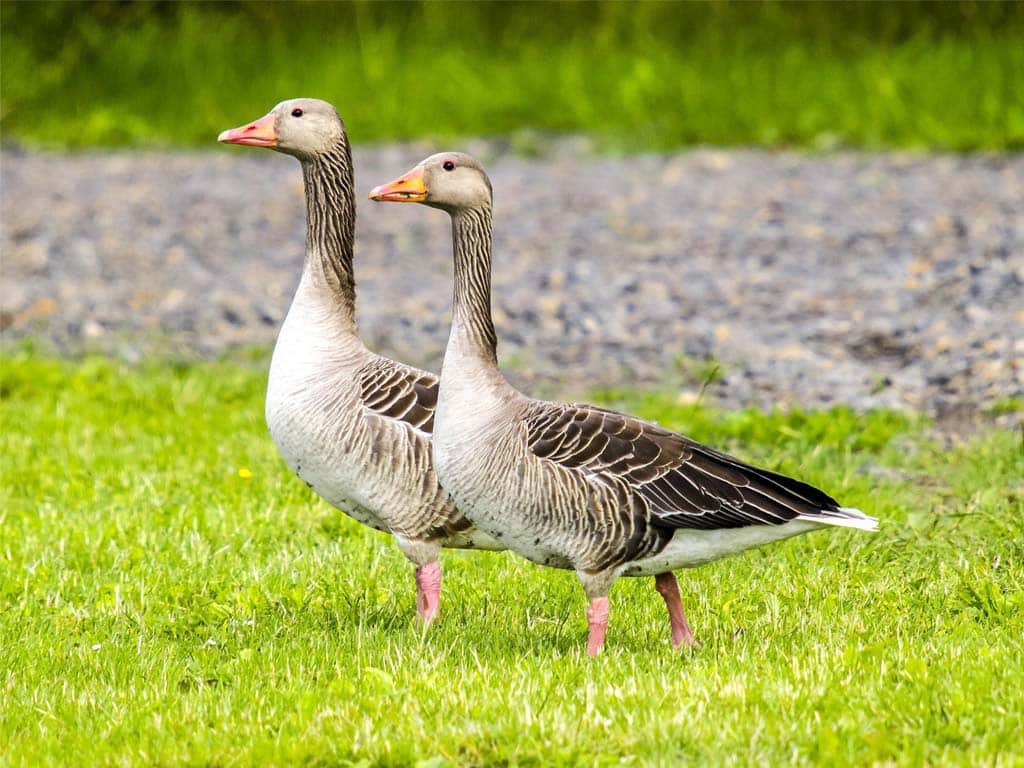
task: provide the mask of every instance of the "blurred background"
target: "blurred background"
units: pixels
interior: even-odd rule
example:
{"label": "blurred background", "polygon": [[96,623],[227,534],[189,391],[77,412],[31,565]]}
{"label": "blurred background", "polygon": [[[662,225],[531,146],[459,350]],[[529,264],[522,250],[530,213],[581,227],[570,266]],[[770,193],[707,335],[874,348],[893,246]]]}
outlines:
{"label": "blurred background", "polygon": [[208,145],[210,136],[290,95],[318,95],[338,103],[355,141],[508,134],[529,130],[591,133],[607,147],[631,150],[702,144],[728,145],[902,147],[963,150],[1019,148],[1024,141],[1024,2],[789,3],[785,2],[636,3],[250,2],[7,2],[2,3],[2,131],[4,140],[39,146],[142,145]]}
{"label": "blurred background", "polygon": [[450,241],[445,219],[412,206],[374,206],[365,193],[437,149],[466,149],[485,161],[496,191],[494,303],[503,363],[520,384],[558,397],[604,385],[667,386],[692,400],[709,393],[724,405],[895,406],[941,414],[1016,409],[1024,392],[1024,159],[1024,2],[387,3],[2,2],[2,265],[0,329],[63,354],[94,350],[130,359],[212,357],[242,348],[265,360],[299,277],[305,228],[302,183],[294,160],[272,152],[215,145],[219,131],[257,118],[285,97],[317,96],[337,104],[354,142],[358,209],[357,265],[360,329],[373,349],[435,369],[446,339],[450,291]]}

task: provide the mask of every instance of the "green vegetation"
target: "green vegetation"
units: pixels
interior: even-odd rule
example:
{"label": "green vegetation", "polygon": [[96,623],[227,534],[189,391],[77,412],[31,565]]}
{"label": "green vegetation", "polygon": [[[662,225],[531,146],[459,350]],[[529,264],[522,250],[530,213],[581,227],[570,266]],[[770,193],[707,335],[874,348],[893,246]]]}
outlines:
{"label": "green vegetation", "polygon": [[607,147],[628,150],[671,147],[696,143],[966,149],[1003,149],[1024,147],[1024,4],[1011,2],[799,3],[349,3],[26,3],[2,3],[2,110],[0,122],[4,137],[46,146],[133,145],[209,145],[219,131],[263,114],[282,97],[321,96],[338,104],[356,141],[523,133],[530,130],[591,133]]}
{"label": "green vegetation", "polygon": [[1024,411],[1024,398],[1018,397],[1008,397],[993,403],[988,410],[989,414],[995,416],[1014,413]]}
{"label": "green vegetation", "polygon": [[1024,719],[1024,493],[1020,436],[998,430],[950,451],[929,442],[922,421],[890,413],[713,413],[660,396],[608,391],[603,399],[816,483],[884,520],[878,535],[842,530],[813,534],[680,575],[685,604],[703,646],[677,655],[669,646],[664,610],[649,580],[624,579],[615,587],[608,650],[596,661],[584,658],[584,598],[572,574],[540,569],[510,555],[447,553],[442,623],[424,633],[414,626],[412,571],[392,543],[317,500],[279,460],[262,423],[263,368],[234,362],[130,367],[97,357],[69,363],[23,352],[6,355],[0,374],[0,765],[448,765],[467,764],[1020,765],[1024,758],[1018,731]]}

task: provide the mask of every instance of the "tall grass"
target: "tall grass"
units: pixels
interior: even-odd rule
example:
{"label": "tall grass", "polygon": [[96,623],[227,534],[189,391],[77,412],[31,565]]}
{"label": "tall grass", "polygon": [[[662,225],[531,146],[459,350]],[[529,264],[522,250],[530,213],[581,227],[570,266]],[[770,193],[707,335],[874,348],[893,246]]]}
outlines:
{"label": "tall grass", "polygon": [[662,148],[696,143],[973,149],[1024,146],[1024,6],[998,3],[893,4],[679,3],[437,3],[61,4],[5,2],[2,7],[2,126],[4,137],[52,146],[208,144],[220,129],[259,116],[280,99],[300,95],[322,96],[338,104],[355,140],[513,133],[523,129],[590,132],[609,145],[625,149]]}

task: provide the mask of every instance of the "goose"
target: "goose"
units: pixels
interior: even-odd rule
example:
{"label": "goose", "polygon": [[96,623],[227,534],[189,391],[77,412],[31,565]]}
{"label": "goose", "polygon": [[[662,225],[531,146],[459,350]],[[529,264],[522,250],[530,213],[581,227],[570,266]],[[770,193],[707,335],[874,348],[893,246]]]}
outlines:
{"label": "goose", "polygon": [[468,154],[442,153],[431,156],[399,178],[370,192],[374,201],[417,202],[446,211],[452,219],[454,259],[454,291],[451,330],[443,361],[433,437],[434,466],[441,484],[473,523],[510,549],[536,563],[576,571],[589,601],[587,653],[595,656],[604,645],[609,615],[608,593],[617,577],[652,576],[668,610],[672,645],[697,644],[681,603],[675,569],[698,566],[755,547],[819,528],[834,526],[874,530],[878,521],[853,508],[841,507],[831,496],[803,482],[749,464],[634,416],[586,404],[533,400],[512,387],[499,370],[491,311],[492,185],[482,166]]}
{"label": "goose", "polygon": [[344,124],[333,106],[322,100],[302,98],[281,102],[260,120],[220,133],[219,142],[268,148],[297,157],[302,167],[307,213],[306,253],[300,281],[274,347],[268,379],[265,414],[272,438],[289,467],[322,498],[360,522],[391,535],[415,568],[418,614],[427,625],[438,616],[441,584],[440,547],[503,550],[502,545],[470,524],[439,485],[432,464],[430,443],[439,382],[437,376],[371,352],[359,338],[356,320],[353,263],[355,204],[351,152]]}

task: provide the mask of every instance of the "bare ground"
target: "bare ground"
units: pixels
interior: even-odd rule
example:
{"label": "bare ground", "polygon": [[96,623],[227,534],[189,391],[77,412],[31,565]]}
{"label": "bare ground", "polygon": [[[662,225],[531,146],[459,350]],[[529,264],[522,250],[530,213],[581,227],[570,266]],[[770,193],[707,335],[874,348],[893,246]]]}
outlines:
{"label": "bare ground", "polygon": [[[502,361],[520,384],[569,398],[601,385],[675,386],[683,399],[695,398],[718,365],[707,395],[723,405],[880,406],[920,409],[946,420],[983,413],[1024,394],[1024,157],[840,153],[821,155],[752,151],[693,150],[672,155],[593,157],[579,141],[565,140],[533,160],[506,151],[499,143],[475,142],[468,148],[488,163],[496,194],[494,301]],[[144,355],[208,356],[241,346],[272,344],[300,272],[304,231],[301,175],[294,159],[253,150],[222,148],[203,153],[128,153],[48,154],[3,150],[0,306],[5,343],[32,336],[69,353],[94,348],[135,359]],[[415,145],[357,148],[359,319],[369,345],[411,363],[437,369],[446,338],[450,301],[450,232],[445,214],[417,206],[379,205],[365,200],[367,189],[406,170],[435,147]]]}

